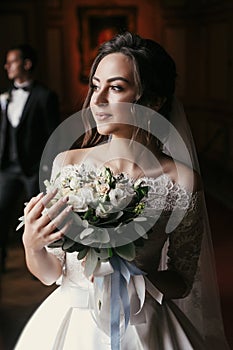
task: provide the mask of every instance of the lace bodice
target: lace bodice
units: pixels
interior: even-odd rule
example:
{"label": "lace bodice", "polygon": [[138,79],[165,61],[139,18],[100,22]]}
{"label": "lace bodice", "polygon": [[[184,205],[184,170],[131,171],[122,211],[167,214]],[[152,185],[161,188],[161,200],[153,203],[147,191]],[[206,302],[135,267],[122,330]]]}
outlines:
{"label": "lace bodice", "polygon": [[[198,259],[200,254],[203,229],[203,225],[201,205],[201,200],[202,192],[197,192],[193,193],[173,182],[168,175],[165,174],[156,179],[143,179],[146,184],[150,185],[150,190],[148,196],[146,209],[153,213],[155,217],[159,211],[160,215],[158,220],[153,228],[153,232],[149,234],[149,238],[145,242],[142,248],[138,248],[138,255],[136,259],[137,265],[145,270],[169,269],[177,272],[183,277],[186,284],[188,293],[192,286],[197,269],[198,263]],[[168,221],[172,214],[175,228],[168,234],[166,233]]]}
{"label": "lace bodice", "polygon": [[[191,289],[196,271],[200,252],[202,233],[202,223],[200,203],[201,192],[197,192],[193,193],[176,184],[170,179],[168,175],[164,174],[155,179],[151,178],[146,178],[139,179],[149,186],[148,196],[145,201],[146,207],[144,210],[155,216],[160,215],[153,228],[153,232],[148,235],[148,239],[144,241],[143,247],[137,248],[137,253],[136,264],[144,270],[149,266],[156,270],[161,269],[161,260],[164,260],[163,254],[166,254],[166,266],[162,266],[163,270],[166,268],[178,272],[184,279],[187,285],[187,291]],[[59,259],[64,266],[64,276],[69,280],[71,284],[77,284],[82,286],[90,284],[83,274],[83,268],[77,258],[77,253],[64,253],[61,248],[49,248],[49,251],[53,252]],[[166,226],[172,212],[176,211],[177,217],[182,219],[171,233],[166,233]],[[168,249],[165,251],[164,247],[167,243]]]}

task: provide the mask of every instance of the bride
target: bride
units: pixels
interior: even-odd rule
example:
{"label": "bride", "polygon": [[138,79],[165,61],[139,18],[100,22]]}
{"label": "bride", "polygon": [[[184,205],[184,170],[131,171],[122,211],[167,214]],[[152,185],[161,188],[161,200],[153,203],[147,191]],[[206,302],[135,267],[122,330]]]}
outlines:
{"label": "bride", "polygon": [[[65,151],[58,154],[53,165],[52,176],[53,180],[60,170],[69,165],[90,164],[97,169],[107,165],[114,174],[126,173],[132,181],[140,180],[149,185],[149,191],[146,205],[158,219],[155,223],[152,231],[142,247],[137,247],[134,265],[142,271],[145,283],[137,289],[135,276],[131,276],[135,289],[134,297],[140,305],[140,293],[144,294],[144,300],[139,312],[135,314],[131,311],[129,324],[121,334],[119,343],[112,341],[112,335],[106,329],[105,321],[99,319],[95,309],[96,277],[95,272],[89,279],[84,276],[85,258],[81,263],[77,258],[77,252],[67,253],[60,248],[50,248],[50,244],[64,237],[71,227],[70,220],[61,226],[72,209],[68,197],[62,198],[48,209],[46,215],[41,215],[44,209],[56,195],[56,189],[46,194],[41,193],[30,200],[25,209],[24,216],[25,227],[23,237],[27,265],[30,271],[47,286],[56,282],[61,285],[45,300],[31,318],[22,333],[14,350],[40,349],[47,350],[88,350],[92,349],[151,350],[228,349],[224,336],[213,264],[210,238],[201,182],[191,136],[187,127],[183,111],[174,96],[176,75],[176,67],[172,59],[160,45],[153,41],[130,33],[125,33],[118,36],[102,45],[91,69],[89,90],[84,106],[84,124],[86,128],[81,148]],[[118,301],[110,301],[110,291],[107,284],[103,284],[106,305],[102,305],[107,319],[109,321],[110,304]]]}

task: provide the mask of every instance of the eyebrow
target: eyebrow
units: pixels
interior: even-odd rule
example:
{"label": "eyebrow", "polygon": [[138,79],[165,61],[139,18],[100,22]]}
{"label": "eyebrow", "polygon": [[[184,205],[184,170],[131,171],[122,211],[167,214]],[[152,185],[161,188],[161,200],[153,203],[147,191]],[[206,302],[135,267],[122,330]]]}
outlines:
{"label": "eyebrow", "polygon": [[[129,83],[129,80],[125,78],[120,76],[115,76],[117,77],[113,77],[108,79],[107,80],[108,83],[118,80],[125,81],[123,82]],[[100,79],[94,76],[93,79],[94,80],[98,80],[96,81],[100,82]]]}

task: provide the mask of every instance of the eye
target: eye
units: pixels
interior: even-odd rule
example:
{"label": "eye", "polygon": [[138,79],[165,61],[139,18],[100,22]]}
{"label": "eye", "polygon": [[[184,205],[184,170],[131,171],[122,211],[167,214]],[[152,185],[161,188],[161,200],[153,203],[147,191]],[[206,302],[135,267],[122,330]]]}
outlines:
{"label": "eye", "polygon": [[120,92],[124,90],[124,88],[122,86],[118,85],[111,85],[110,89],[111,87],[111,90],[115,91],[119,91]]}
{"label": "eye", "polygon": [[93,91],[97,91],[99,89],[99,85],[98,87],[97,85],[92,83],[91,86],[90,86]]}

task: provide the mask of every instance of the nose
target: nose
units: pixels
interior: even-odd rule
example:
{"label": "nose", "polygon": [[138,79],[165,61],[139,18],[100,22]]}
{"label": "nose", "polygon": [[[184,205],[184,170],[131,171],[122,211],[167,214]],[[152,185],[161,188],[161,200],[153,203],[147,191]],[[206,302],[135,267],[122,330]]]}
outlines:
{"label": "nose", "polygon": [[92,96],[92,100],[95,105],[107,105],[108,103],[108,99],[107,92],[103,90],[97,90],[99,91],[95,91]]}

